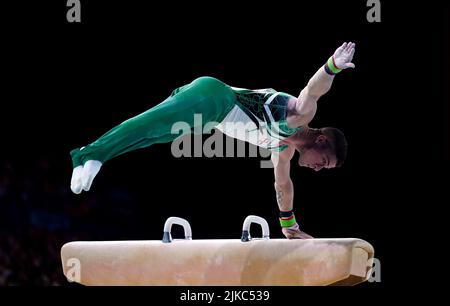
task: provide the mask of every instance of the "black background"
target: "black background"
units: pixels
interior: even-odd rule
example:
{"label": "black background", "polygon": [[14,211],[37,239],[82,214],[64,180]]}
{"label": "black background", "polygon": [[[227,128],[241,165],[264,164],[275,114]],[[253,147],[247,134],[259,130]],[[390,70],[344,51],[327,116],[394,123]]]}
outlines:
{"label": "black background", "polygon": [[[430,221],[440,227],[439,212],[445,200],[425,190],[445,188],[445,179],[439,179],[448,169],[448,97],[444,99],[444,88],[448,83],[448,23],[444,7],[425,7],[410,3],[395,4],[382,0],[382,23],[368,23],[366,1],[324,2],[279,1],[263,4],[258,1],[235,2],[231,1],[189,2],[82,1],[82,23],[67,23],[65,1],[22,3],[3,10],[5,16],[1,100],[2,159],[12,161],[20,177],[41,160],[47,160],[49,178],[64,183],[68,193],[71,172],[70,150],[89,143],[117,124],[159,103],[175,88],[203,75],[214,76],[233,86],[249,88],[271,88],[297,95],[310,78],[343,41],[356,42],[355,69],[338,74],[330,92],[319,101],[318,112],[311,127],[334,126],[343,130],[349,142],[348,158],[343,168],[317,172],[292,165],[291,174],[295,189],[294,207],[303,229],[315,237],[357,237],[371,242],[382,265],[382,283],[362,285],[383,287],[405,278],[405,272],[420,273],[403,262],[411,255],[410,239],[431,239],[437,231],[426,226]],[[118,157],[104,165],[90,192],[79,195],[66,194],[71,205],[96,205],[82,222],[98,224],[90,239],[160,239],[165,218],[173,215],[189,219],[195,238],[238,238],[243,220],[249,213],[267,218],[274,238],[282,238],[278,223],[272,170],[259,168],[259,158],[173,158],[170,152],[170,144],[160,144]],[[77,225],[65,230],[76,238]]]}

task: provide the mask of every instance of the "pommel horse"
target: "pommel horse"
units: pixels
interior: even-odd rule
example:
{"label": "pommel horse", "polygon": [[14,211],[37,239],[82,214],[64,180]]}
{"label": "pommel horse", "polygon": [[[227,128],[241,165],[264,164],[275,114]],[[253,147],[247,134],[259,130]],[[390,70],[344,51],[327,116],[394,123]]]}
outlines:
{"label": "pommel horse", "polygon": [[[168,218],[164,225],[163,240],[122,241],[78,241],[66,243],[61,250],[61,257],[64,274],[68,280],[85,285],[145,285],[168,286],[248,286],[353,285],[366,281],[370,277],[374,255],[374,248],[366,241],[354,238],[322,239],[270,239],[268,222],[261,217],[250,215],[244,221],[241,239],[192,239],[191,225],[185,219],[174,217]],[[173,224],[180,225],[184,228],[184,239],[172,239],[171,230]],[[262,238],[252,238],[250,234],[250,226],[254,222],[262,227]]]}

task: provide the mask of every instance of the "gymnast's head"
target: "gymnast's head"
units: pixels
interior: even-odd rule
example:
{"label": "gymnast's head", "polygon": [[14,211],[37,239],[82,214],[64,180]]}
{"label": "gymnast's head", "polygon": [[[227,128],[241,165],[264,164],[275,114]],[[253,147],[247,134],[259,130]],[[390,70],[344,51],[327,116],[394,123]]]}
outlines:
{"label": "gymnast's head", "polygon": [[318,129],[309,128],[305,129],[300,129],[297,133],[296,137],[298,140],[296,148],[300,155],[298,162],[299,166],[308,167],[318,171],[324,168],[328,169],[331,168],[341,167],[347,155],[347,142],[345,136],[339,129],[330,127],[325,127]]}

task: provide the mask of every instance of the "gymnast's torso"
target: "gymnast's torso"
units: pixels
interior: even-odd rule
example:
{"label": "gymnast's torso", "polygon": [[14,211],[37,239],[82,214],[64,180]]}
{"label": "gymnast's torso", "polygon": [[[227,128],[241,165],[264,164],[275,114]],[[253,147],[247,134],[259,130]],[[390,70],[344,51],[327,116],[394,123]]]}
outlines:
{"label": "gymnast's torso", "polygon": [[282,151],[288,146],[280,142],[291,136],[299,130],[299,128],[289,128],[286,120],[288,103],[290,99],[296,99],[292,96],[283,92],[278,92],[271,88],[253,90],[229,86],[235,95],[235,105],[216,127],[220,131],[229,136],[274,151]]}

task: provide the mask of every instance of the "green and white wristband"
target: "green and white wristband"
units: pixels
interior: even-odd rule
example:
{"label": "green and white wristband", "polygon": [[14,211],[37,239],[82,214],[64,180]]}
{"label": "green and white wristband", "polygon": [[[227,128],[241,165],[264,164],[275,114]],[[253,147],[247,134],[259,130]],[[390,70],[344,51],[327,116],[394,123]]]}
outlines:
{"label": "green and white wristband", "polygon": [[326,72],[331,75],[334,75],[342,71],[342,69],[340,69],[336,66],[333,55],[328,60],[326,64],[324,66]]}
{"label": "green and white wristband", "polygon": [[290,227],[296,224],[296,221],[294,213],[292,211],[290,212],[284,213],[280,213],[280,215],[279,219],[281,227]]}

